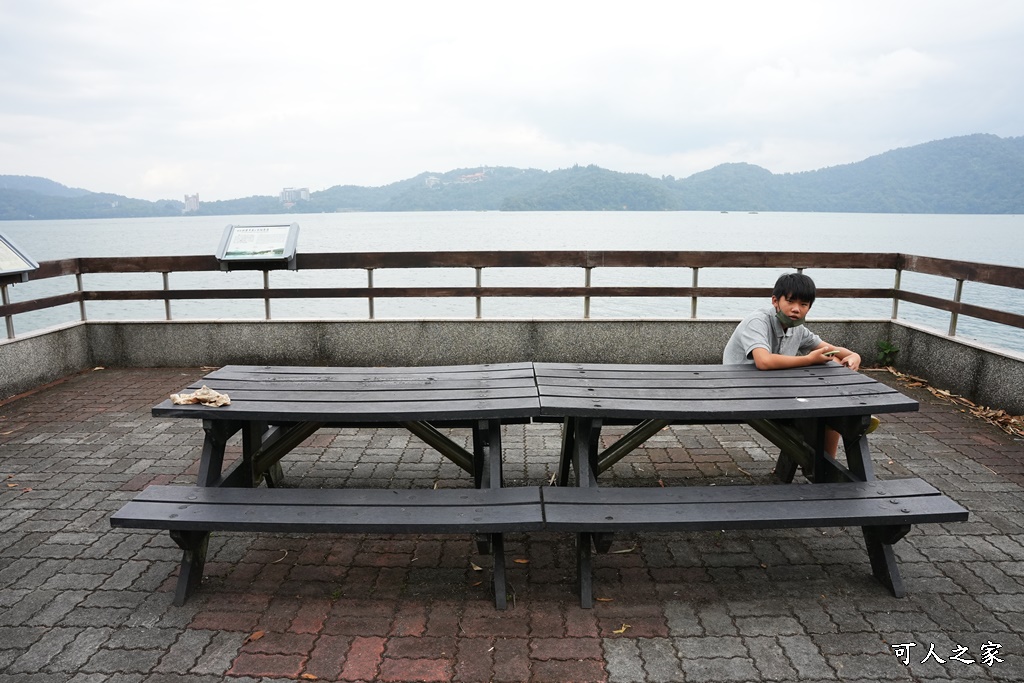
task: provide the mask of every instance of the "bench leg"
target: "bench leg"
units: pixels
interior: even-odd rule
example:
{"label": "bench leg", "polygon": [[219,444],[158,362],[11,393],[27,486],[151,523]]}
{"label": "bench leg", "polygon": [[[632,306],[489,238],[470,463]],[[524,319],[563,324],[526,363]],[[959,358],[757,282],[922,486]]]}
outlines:
{"label": "bench leg", "polygon": [[592,559],[591,545],[592,541],[592,534],[588,532],[577,533],[577,572],[580,596],[580,607],[588,609],[593,608]]}
{"label": "bench leg", "polygon": [[562,445],[560,457],[557,481],[557,485],[564,487],[568,485],[574,450],[575,450],[575,424],[573,418],[566,417],[563,421],[562,436]]}
{"label": "bench leg", "polygon": [[505,566],[503,534],[499,533],[492,533],[490,542],[493,561],[492,578],[496,609],[501,610],[505,610],[507,606],[507,588]]}
{"label": "bench leg", "polygon": [[873,574],[897,598],[905,597],[906,593],[893,550],[893,544],[909,530],[909,526],[900,527],[862,527]]}
{"label": "bench leg", "polygon": [[183,554],[173,604],[177,606],[183,605],[187,598],[194,593],[201,583],[210,534],[203,531],[179,531],[171,530],[170,535],[177,545],[183,549]]}

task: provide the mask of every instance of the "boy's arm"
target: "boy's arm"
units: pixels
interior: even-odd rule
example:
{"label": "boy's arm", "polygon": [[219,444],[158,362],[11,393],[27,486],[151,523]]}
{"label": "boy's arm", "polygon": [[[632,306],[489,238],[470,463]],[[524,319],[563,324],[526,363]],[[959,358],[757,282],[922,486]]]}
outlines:
{"label": "boy's arm", "polygon": [[857,353],[846,348],[833,345],[823,341],[812,353],[817,352],[824,352],[832,350],[838,352],[831,358],[850,368],[855,371],[859,369],[862,359]]}
{"label": "boy's arm", "polygon": [[771,353],[767,348],[761,347],[754,348],[751,353],[755,366],[760,370],[771,370],[810,366],[828,362],[832,357],[823,354],[834,347],[823,343],[805,355],[799,356],[793,356]]}

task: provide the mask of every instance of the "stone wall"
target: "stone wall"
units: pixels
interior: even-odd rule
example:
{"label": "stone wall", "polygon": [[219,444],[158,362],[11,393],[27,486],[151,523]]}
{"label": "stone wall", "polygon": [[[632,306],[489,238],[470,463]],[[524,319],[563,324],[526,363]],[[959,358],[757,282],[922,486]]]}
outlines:
{"label": "stone wall", "polygon": [[[216,367],[228,364],[330,365],[367,366],[476,364],[514,361],[713,364],[721,362],[721,351],[737,322],[733,320],[486,320],[260,321],[88,321],[0,343],[0,377],[4,398],[91,367]],[[876,359],[878,340],[887,340],[899,349],[896,367],[981,404],[1003,408],[1013,414],[1024,414],[1024,358],[972,344],[903,323],[887,321],[820,321],[814,321],[813,330],[829,341],[858,351],[868,365]]]}

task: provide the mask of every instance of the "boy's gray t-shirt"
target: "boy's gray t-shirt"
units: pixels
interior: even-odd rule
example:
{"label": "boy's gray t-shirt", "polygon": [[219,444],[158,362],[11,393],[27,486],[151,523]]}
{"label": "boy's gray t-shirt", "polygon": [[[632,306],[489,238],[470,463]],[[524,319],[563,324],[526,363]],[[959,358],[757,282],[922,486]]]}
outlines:
{"label": "boy's gray t-shirt", "polygon": [[756,348],[764,348],[773,353],[792,356],[800,355],[809,352],[822,343],[821,338],[803,326],[784,329],[776,316],[776,311],[773,306],[750,314],[737,326],[725,348],[723,355],[723,364],[753,364],[752,351]]}

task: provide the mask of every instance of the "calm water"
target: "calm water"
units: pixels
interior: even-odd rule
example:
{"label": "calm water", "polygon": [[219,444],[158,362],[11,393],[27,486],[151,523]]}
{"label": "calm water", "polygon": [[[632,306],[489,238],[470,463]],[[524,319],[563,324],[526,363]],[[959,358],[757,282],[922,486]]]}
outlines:
{"label": "calm water", "polygon": [[[0,222],[0,229],[38,262],[68,257],[215,254],[225,224],[254,225],[295,221],[300,224],[299,253],[347,251],[552,250],[573,249],[895,252],[1024,267],[1024,216],[673,212],[427,212],[419,213],[368,213],[94,220]],[[474,317],[474,300],[377,300],[376,317]],[[484,300],[484,317],[580,317],[583,304],[578,300],[499,300]],[[592,317],[689,317],[689,300],[605,300],[592,302]],[[273,304],[273,318],[365,318],[366,301],[321,300],[309,302],[281,302]],[[476,282],[472,269],[375,271],[375,286],[442,284],[470,286]],[[607,269],[595,269],[593,284],[690,284],[690,269]],[[541,284],[583,284],[580,269],[546,269],[534,271],[486,269],[483,284]],[[262,302],[182,302],[173,304],[174,317],[258,318],[264,315]],[[364,286],[365,272],[302,272],[273,272],[271,286]],[[1024,332],[961,317],[957,334],[1024,353]],[[888,317],[892,306],[886,301],[820,300],[816,303],[811,317]],[[847,270],[807,270],[821,287],[865,286],[891,287],[892,272]],[[967,283],[963,299],[970,303],[1024,314],[1022,291]],[[88,314],[93,319],[163,319],[163,303],[89,303]],[[729,270],[709,268],[700,270],[700,285],[770,285],[779,270]],[[172,275],[172,287],[257,286],[260,276],[252,273]],[[739,317],[764,301],[701,299],[697,313],[704,318]],[[15,316],[17,333],[78,318],[77,306],[65,306],[55,311]],[[160,288],[159,275],[85,277],[87,288]],[[12,300],[17,301],[74,289],[72,278],[9,287]],[[904,273],[902,287],[947,298],[953,295],[953,281]],[[901,303],[900,317],[946,331],[949,316],[916,306]]]}

